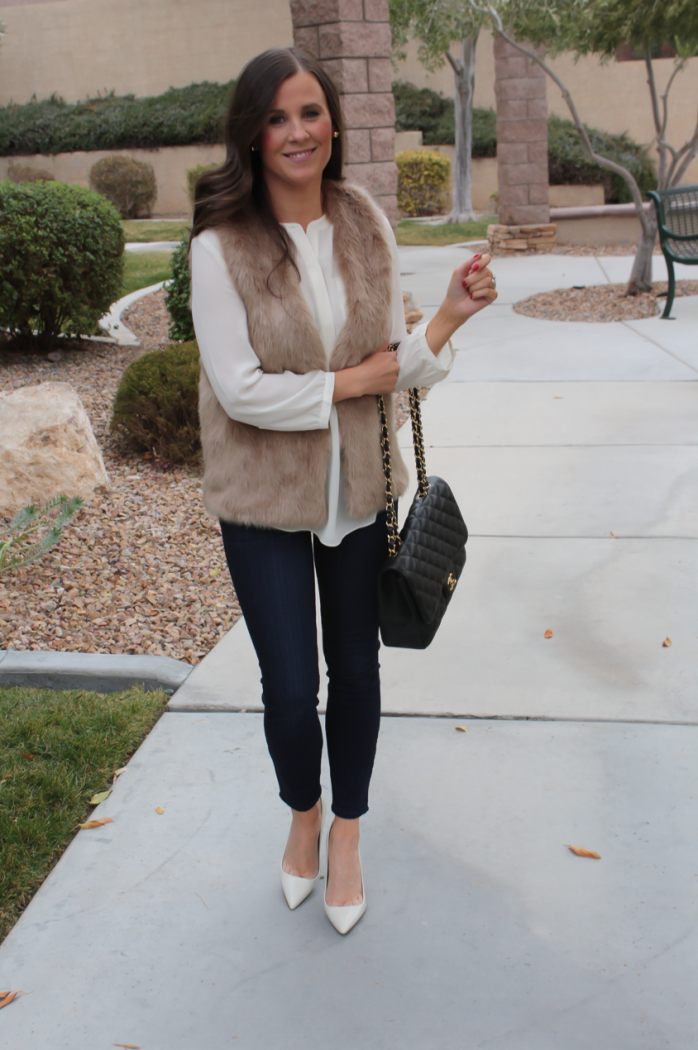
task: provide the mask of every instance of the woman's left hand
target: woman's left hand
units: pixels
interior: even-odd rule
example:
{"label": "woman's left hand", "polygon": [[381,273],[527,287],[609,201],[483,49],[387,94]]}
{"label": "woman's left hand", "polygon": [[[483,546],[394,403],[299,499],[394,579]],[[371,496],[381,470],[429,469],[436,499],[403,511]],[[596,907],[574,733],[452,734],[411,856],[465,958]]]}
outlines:
{"label": "woman's left hand", "polygon": [[494,278],[489,267],[491,255],[478,253],[456,268],[451,278],[445,298],[426,329],[426,340],[433,353],[437,355],[463,323],[497,299]]}
{"label": "woman's left hand", "polygon": [[479,253],[466,261],[454,271],[448,288],[445,301],[459,320],[461,324],[496,300],[498,296],[494,283],[493,275],[489,267],[491,255]]}

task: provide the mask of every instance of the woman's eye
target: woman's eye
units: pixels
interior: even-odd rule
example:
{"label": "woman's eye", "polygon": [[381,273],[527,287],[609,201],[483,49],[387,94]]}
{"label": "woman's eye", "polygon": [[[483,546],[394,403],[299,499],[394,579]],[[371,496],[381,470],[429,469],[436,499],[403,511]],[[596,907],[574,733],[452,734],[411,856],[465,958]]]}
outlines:
{"label": "woman's eye", "polygon": [[306,118],[314,118],[320,115],[320,111],[316,109],[309,109],[311,110],[306,110],[304,114]]}
{"label": "woman's eye", "polygon": [[271,116],[269,120],[269,124],[280,124],[284,119],[283,115],[277,114]]}

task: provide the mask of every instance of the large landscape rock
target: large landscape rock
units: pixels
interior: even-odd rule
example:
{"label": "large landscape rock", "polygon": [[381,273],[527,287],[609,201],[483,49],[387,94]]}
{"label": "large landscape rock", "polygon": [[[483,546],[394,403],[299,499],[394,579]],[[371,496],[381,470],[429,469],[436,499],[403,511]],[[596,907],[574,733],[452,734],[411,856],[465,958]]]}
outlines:
{"label": "large landscape rock", "polygon": [[69,383],[48,382],[0,394],[0,515],[10,516],[29,503],[43,503],[62,493],[70,498],[78,495],[86,499],[110,483],[87,413],[76,391]]}

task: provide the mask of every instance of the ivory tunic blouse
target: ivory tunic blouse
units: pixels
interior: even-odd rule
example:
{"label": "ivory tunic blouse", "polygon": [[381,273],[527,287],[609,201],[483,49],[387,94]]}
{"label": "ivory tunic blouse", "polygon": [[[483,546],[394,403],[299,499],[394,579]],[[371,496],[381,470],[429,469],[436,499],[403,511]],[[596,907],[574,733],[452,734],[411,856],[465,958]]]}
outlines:
{"label": "ivory tunic blouse", "polygon": [[[191,241],[192,316],[203,366],[218,400],[227,414],[233,419],[262,429],[290,431],[330,428],[331,442],[327,486],[329,514],[325,526],[311,531],[327,546],[337,546],[348,533],[374,523],[376,514],[360,521],[347,516],[340,458],[340,437],[337,411],[332,401],[335,375],[330,371],[272,374],[264,372],[250,342],[245,307],[231,279],[215,229],[208,228]],[[333,253],[333,227],[325,215],[309,224],[306,232],[300,224],[283,224],[296,249],[301,288],[318,328],[329,363],[338,336],[346,318],[345,286]],[[399,343],[397,358],[400,368],[396,390],[419,386],[430,386],[444,378],[455,360],[450,342],[436,357],[426,343],[426,323],[407,334],[405,322],[397,247],[388,219],[381,215],[393,260],[392,323],[390,342]]]}

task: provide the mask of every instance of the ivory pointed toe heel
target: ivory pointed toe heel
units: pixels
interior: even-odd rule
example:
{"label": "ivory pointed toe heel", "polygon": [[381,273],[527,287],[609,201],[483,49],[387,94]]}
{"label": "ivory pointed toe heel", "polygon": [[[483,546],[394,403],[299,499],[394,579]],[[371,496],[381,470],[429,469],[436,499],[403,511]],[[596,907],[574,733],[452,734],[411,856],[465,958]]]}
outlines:
{"label": "ivory pointed toe heel", "polygon": [[[331,924],[340,934],[345,935],[359,922],[366,910],[366,894],[362,873],[361,877],[362,887],[362,900],[359,905],[337,906],[328,905],[326,898],[329,879],[329,860],[328,869],[325,883],[324,904],[325,913]],[[361,859],[359,850],[359,864],[361,869]],[[329,856],[329,834],[328,836],[328,858]]]}
{"label": "ivory pointed toe heel", "polygon": [[324,797],[320,797],[320,831],[318,837],[318,874],[313,878],[305,878],[289,874],[284,871],[282,864],[280,865],[281,885],[288,906],[292,911],[296,908],[309,896],[318,880],[320,873],[320,847],[325,809]]}

